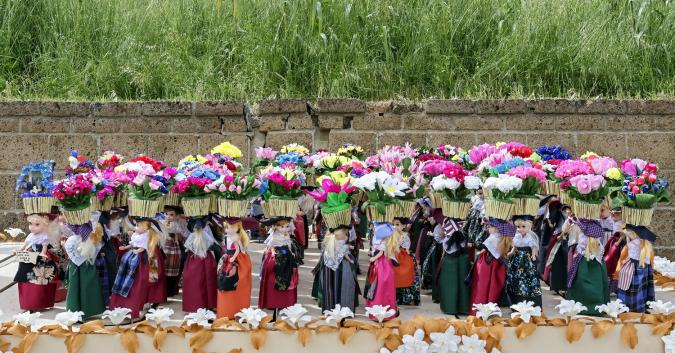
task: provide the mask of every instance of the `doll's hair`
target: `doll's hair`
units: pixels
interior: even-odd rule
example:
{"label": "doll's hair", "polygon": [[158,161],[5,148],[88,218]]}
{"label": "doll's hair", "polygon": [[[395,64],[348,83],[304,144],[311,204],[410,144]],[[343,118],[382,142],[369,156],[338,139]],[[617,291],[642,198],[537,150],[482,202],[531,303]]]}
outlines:
{"label": "doll's hair", "polygon": [[387,237],[386,244],[385,255],[389,257],[395,256],[399,253],[401,240],[403,239],[403,233],[395,229],[391,236]]}
{"label": "doll's hair", "polygon": [[640,254],[639,266],[644,267],[647,259],[651,260],[653,258],[654,252],[653,247],[650,241],[643,239],[641,240],[642,244]]}
{"label": "doll's hair", "polygon": [[528,232],[531,231],[533,225],[532,221],[520,219],[519,219],[515,221],[514,224],[516,227],[521,226],[526,226]]}
{"label": "doll's hair", "polygon": [[[248,233],[244,230],[243,223],[240,219],[235,223],[230,225],[232,225],[237,226],[241,244],[245,248],[247,248],[249,244],[250,240],[249,241]],[[229,223],[225,222],[224,221],[223,228],[224,226],[225,230]]]}
{"label": "doll's hair", "polygon": [[147,221],[139,221],[137,226],[143,226],[148,233],[148,245],[147,254],[149,259],[153,259],[155,256],[155,251],[156,247],[160,244],[160,234],[152,228],[151,222]]}
{"label": "doll's hair", "polygon": [[31,214],[27,216],[26,220],[29,222],[41,223],[45,225],[48,225],[49,221],[49,219],[47,216],[38,214]]}
{"label": "doll's hair", "polygon": [[331,257],[334,257],[335,252],[335,248],[336,238],[334,232],[330,232],[326,234],[322,243],[324,251]]}
{"label": "doll's hair", "polygon": [[593,237],[588,237],[588,241],[585,250],[585,256],[586,260],[590,260],[591,255],[597,253],[597,252],[600,248],[600,243],[598,239]]}
{"label": "doll's hair", "polygon": [[513,242],[512,238],[507,236],[502,236],[500,241],[499,242],[497,247],[501,257],[505,258],[507,254],[511,249]]}

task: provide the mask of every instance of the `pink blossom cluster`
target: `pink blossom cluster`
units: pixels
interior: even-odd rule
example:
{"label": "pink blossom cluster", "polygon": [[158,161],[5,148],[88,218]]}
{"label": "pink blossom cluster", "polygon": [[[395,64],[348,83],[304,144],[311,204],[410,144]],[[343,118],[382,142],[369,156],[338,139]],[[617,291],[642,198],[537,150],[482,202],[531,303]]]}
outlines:
{"label": "pink blossom cluster", "polygon": [[562,160],[558,166],[555,171],[555,176],[560,179],[564,179],[583,174],[592,174],[593,172],[592,168],[587,162],[580,160]]}
{"label": "pink blossom cluster", "polygon": [[657,173],[659,167],[654,163],[645,161],[641,159],[633,159],[629,160],[623,160],[621,163],[621,168],[624,173],[631,176],[636,176],[645,171],[652,173]]}
{"label": "pink blossom cluster", "polygon": [[92,182],[87,179],[86,175],[82,174],[77,174],[74,176],[61,180],[56,186],[53,192],[53,194],[57,199],[62,200],[69,198],[76,197],[83,194],[88,194],[92,192],[93,186]]}
{"label": "pink blossom cluster", "polygon": [[278,153],[278,152],[273,149],[269,147],[257,147],[256,149],[255,147],[255,152],[256,158],[270,161],[274,159]]}
{"label": "pink blossom cluster", "polygon": [[456,166],[455,163],[444,160],[431,160],[424,163],[422,168],[422,172],[426,175],[432,177],[443,174],[445,169],[450,166]]}
{"label": "pink blossom cluster", "polygon": [[588,174],[582,174],[572,177],[569,181],[571,186],[575,188],[580,194],[586,195],[603,187],[606,183],[605,179],[602,175]]}
{"label": "pink blossom cluster", "polygon": [[[191,188],[193,188],[206,191],[207,190],[211,191],[206,186],[212,181],[208,178],[188,177],[188,178],[176,182],[171,190],[174,193],[180,193],[178,194],[184,193]],[[150,185],[152,189],[153,186],[151,180]]]}
{"label": "pink blossom cluster", "polygon": [[468,153],[469,154],[469,158],[472,163],[476,165],[480,164],[484,159],[493,154],[498,150],[494,145],[490,144],[484,144],[475,146],[470,149]]}
{"label": "pink blossom cluster", "polygon": [[543,170],[533,167],[529,167],[522,165],[524,166],[518,166],[507,171],[507,174],[511,176],[515,176],[521,179],[526,179],[531,176],[541,183],[546,183],[546,174]]}
{"label": "pink blossom cluster", "polygon": [[604,175],[608,169],[617,167],[617,164],[615,160],[609,157],[596,157],[588,160],[594,173],[598,175]]}

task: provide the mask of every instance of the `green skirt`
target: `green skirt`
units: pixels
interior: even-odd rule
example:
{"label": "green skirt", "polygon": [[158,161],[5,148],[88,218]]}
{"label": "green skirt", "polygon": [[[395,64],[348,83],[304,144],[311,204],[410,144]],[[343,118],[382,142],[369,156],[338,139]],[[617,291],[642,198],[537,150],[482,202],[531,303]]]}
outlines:
{"label": "green skirt", "polygon": [[432,253],[429,255],[431,256],[430,263],[431,276],[432,294],[432,300],[436,303],[440,301],[440,290],[439,283],[440,279],[437,275],[439,268],[441,265],[441,258],[443,254],[443,249],[441,244],[435,242],[435,246]]}
{"label": "green skirt", "polygon": [[588,261],[584,256],[580,261],[577,272],[571,287],[567,291],[566,299],[570,300],[574,300],[583,304],[588,309],[580,313],[583,315],[592,315],[596,316],[601,315],[596,309],[596,306],[608,303],[610,300],[608,278],[605,264],[594,260]]}
{"label": "green skirt", "polygon": [[440,306],[443,313],[448,314],[467,314],[469,311],[470,295],[470,287],[465,284],[465,280],[469,273],[469,261],[467,253],[458,254],[456,253],[451,255],[447,254],[443,257],[438,281]]}
{"label": "green skirt", "polygon": [[68,272],[68,281],[66,305],[66,309],[73,312],[78,311],[84,312],[83,318],[88,318],[103,313],[105,306],[102,295],[98,273],[95,266],[86,262],[78,266],[69,261]]}

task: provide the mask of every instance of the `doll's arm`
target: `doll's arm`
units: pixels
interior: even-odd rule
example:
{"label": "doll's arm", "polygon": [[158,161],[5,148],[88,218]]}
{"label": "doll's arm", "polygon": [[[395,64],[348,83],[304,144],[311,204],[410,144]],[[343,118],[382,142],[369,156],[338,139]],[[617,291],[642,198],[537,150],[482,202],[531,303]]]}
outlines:
{"label": "doll's arm", "polygon": [[135,254],[140,254],[144,252],[146,250],[143,248],[139,248],[135,250],[134,251]]}
{"label": "doll's arm", "polygon": [[229,260],[230,263],[232,263],[237,260],[236,259],[240,253],[240,249],[239,244],[235,243],[235,252],[231,258]]}
{"label": "doll's arm", "polygon": [[369,261],[372,262],[376,261],[379,257],[381,257],[383,253],[382,251],[378,251],[375,255],[371,257]]}

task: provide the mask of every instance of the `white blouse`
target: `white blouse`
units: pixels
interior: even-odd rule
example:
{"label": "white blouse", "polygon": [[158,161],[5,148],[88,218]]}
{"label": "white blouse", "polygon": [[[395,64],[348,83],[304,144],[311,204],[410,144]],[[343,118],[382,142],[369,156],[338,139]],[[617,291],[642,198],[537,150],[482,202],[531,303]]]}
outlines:
{"label": "white blouse", "polygon": [[517,232],[516,233],[513,239],[513,246],[516,247],[537,247],[538,249],[538,242],[537,238],[535,234],[531,232],[528,232],[524,237],[521,233]]}
{"label": "white blouse", "polygon": [[143,232],[145,233],[136,233],[132,234],[129,245],[130,244],[135,248],[142,248],[147,250],[148,246],[149,239],[148,232]]}
{"label": "white blouse", "polygon": [[31,233],[26,237],[25,242],[26,248],[29,248],[36,252],[36,245],[46,245],[50,242],[49,241],[48,235],[44,233],[40,233],[36,234]]}
{"label": "white blouse", "polygon": [[[627,243],[628,249],[628,255],[630,259],[637,260],[639,261],[640,259],[641,250],[642,246],[642,240],[638,238],[635,239]],[[645,264],[650,264],[650,258],[646,256],[645,260]]]}
{"label": "white blouse", "polygon": [[402,233],[403,235],[400,243],[400,247],[409,251],[409,250],[411,246],[411,240],[408,234],[409,233]]}
{"label": "white blouse", "polygon": [[490,252],[493,257],[497,259],[501,257],[501,254],[499,250],[498,245],[502,238],[502,236],[498,233],[491,233],[488,237],[483,243],[483,246]]}

